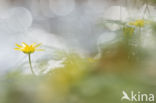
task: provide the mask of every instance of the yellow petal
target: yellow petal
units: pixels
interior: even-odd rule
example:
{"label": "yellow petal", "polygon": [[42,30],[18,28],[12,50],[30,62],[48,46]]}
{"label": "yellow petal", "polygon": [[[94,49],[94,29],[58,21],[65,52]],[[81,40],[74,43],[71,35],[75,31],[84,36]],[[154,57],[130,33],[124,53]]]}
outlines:
{"label": "yellow petal", "polygon": [[36,51],[44,51],[44,49],[36,49]]}
{"label": "yellow petal", "polygon": [[42,43],[38,44],[34,47],[36,48],[40,46],[41,44]]}
{"label": "yellow petal", "polygon": [[13,48],[16,50],[23,51],[19,48]]}
{"label": "yellow petal", "polygon": [[36,43],[34,43],[30,45],[33,47],[35,47]]}
{"label": "yellow petal", "polygon": [[25,44],[27,43],[22,42],[22,43],[24,47],[29,45]]}
{"label": "yellow petal", "polygon": [[22,48],[22,46],[18,44],[16,44],[17,47]]}

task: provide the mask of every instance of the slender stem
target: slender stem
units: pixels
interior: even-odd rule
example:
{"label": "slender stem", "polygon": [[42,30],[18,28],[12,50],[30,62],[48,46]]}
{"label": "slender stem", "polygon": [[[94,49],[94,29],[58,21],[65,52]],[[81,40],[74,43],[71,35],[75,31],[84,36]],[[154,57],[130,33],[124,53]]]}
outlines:
{"label": "slender stem", "polygon": [[139,35],[141,35],[141,27],[139,27]]}
{"label": "slender stem", "polygon": [[29,59],[29,63],[32,74],[35,75],[35,74],[32,67],[31,60],[31,54],[29,53],[28,55]]}

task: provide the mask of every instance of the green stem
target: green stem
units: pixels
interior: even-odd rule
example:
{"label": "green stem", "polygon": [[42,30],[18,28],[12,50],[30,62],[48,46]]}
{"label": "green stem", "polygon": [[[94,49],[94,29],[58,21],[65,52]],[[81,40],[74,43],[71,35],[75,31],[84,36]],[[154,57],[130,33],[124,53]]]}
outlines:
{"label": "green stem", "polygon": [[28,55],[29,59],[29,63],[32,74],[35,75],[35,74],[32,67],[31,60],[31,54],[29,53]]}
{"label": "green stem", "polygon": [[141,37],[141,27],[139,27],[139,34]]}

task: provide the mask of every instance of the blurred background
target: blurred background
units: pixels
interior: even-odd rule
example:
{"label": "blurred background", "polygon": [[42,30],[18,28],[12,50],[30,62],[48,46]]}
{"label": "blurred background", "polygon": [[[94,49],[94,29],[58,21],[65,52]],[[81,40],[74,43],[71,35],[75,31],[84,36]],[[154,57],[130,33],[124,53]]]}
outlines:
{"label": "blurred background", "polygon": [[[133,91],[145,93],[156,93],[156,66],[155,62],[156,58],[156,46],[155,48],[156,40],[156,0],[0,0],[0,45],[1,49],[0,56],[0,99],[0,103],[115,103],[121,103],[122,91],[124,90],[128,92]],[[37,77],[33,76],[31,73],[28,62],[28,57],[23,53],[14,50],[16,43],[20,44],[23,42],[30,44],[35,43],[42,43],[41,49],[42,48],[46,50],[42,52],[36,52],[32,54],[32,65]],[[138,19],[144,25],[137,24]],[[123,103],[128,103],[127,101],[123,101]]]}
{"label": "blurred background", "polygon": [[[0,0],[0,38],[0,42],[1,48],[0,71],[6,71],[13,66],[16,66],[16,64],[25,62],[23,54],[19,55],[17,52],[13,50],[15,43],[27,42],[28,43],[36,42],[43,43],[43,45],[57,49],[73,49],[84,54],[88,54],[97,52],[98,48],[97,47],[97,42],[103,42],[111,40],[114,36],[114,32],[118,27],[115,25],[109,25],[107,29],[104,28],[98,25],[103,19],[120,20],[120,19],[125,20],[131,18],[137,17],[139,18],[143,17],[145,6],[145,0],[139,1],[141,0]],[[155,7],[152,5],[150,5],[150,15],[153,16],[155,15]],[[38,56],[34,56],[34,58],[40,57]],[[45,57],[44,53],[43,54]],[[40,55],[41,58],[41,53]]]}

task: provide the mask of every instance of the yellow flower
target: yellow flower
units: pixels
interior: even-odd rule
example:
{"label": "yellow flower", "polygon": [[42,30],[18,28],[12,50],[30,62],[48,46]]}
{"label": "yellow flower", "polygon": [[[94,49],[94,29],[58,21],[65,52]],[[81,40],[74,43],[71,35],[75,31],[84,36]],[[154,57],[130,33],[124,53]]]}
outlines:
{"label": "yellow flower", "polygon": [[133,22],[129,22],[129,25],[132,25],[138,27],[144,27],[145,21],[141,19],[139,20],[137,20]]}
{"label": "yellow flower", "polygon": [[129,36],[134,34],[135,29],[132,27],[130,27],[126,26],[128,27],[123,27],[123,34],[125,35],[129,35]]}
{"label": "yellow flower", "polygon": [[23,53],[30,54],[36,51],[43,51],[43,49],[35,49],[37,48],[42,44],[37,44],[36,46],[36,43],[31,44],[30,46],[23,42],[22,45],[22,46],[18,44],[15,45],[19,48],[15,48],[15,50],[22,51]]}

